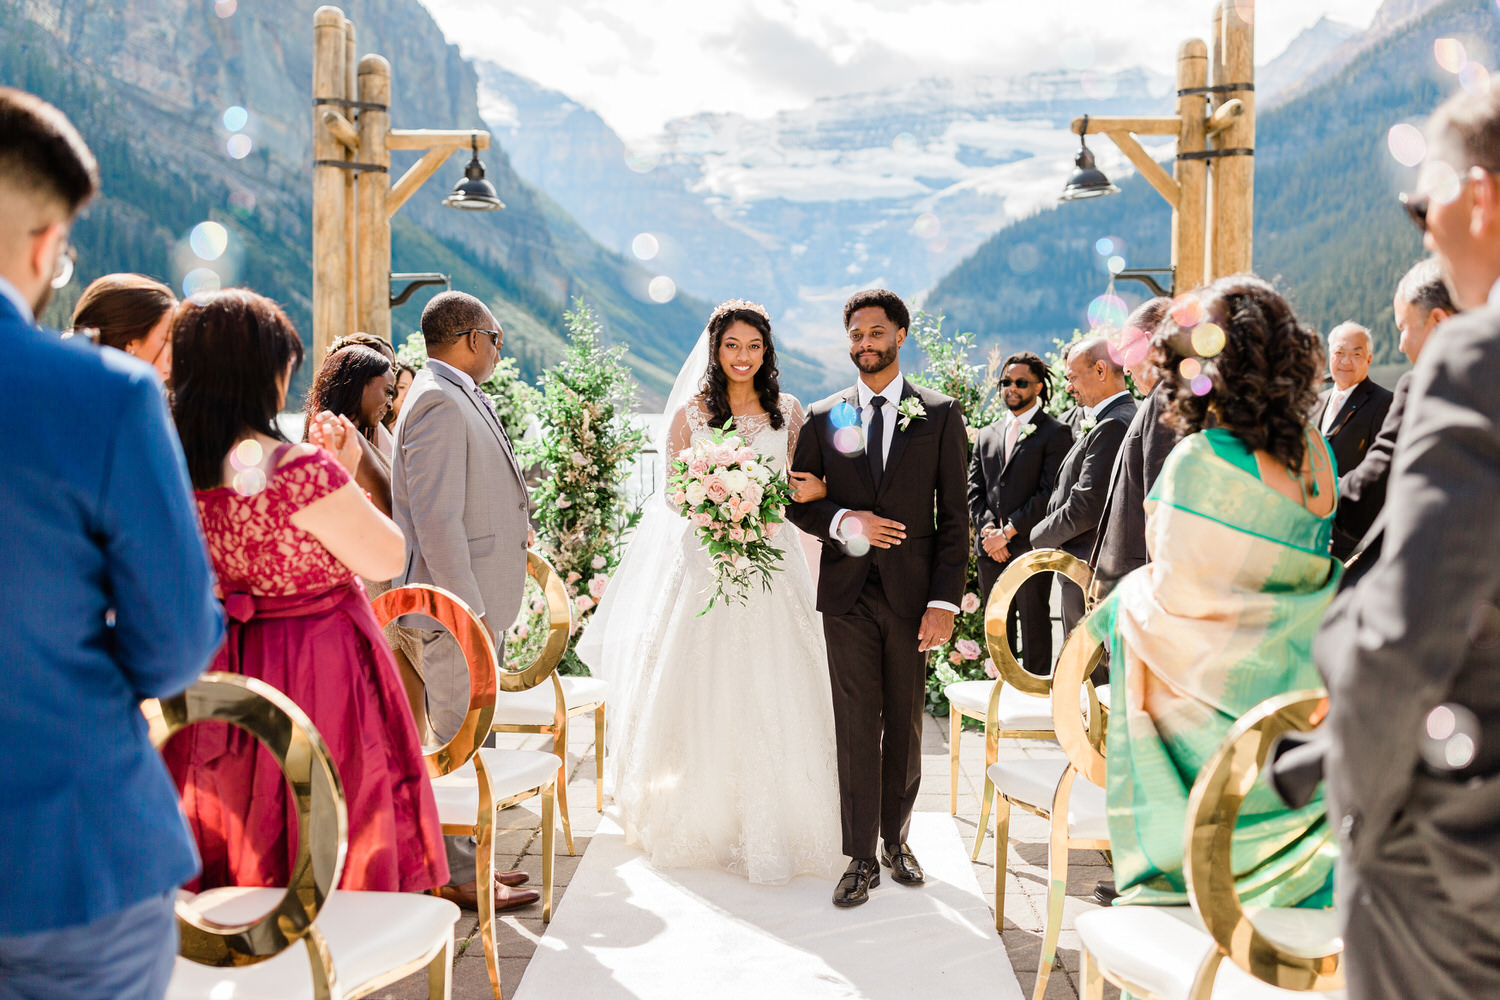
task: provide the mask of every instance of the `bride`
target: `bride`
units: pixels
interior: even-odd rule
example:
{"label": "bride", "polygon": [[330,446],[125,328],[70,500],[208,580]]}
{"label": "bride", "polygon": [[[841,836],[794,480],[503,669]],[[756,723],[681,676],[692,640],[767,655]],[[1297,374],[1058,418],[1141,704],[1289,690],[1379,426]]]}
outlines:
{"label": "bride", "polygon": [[[682,516],[665,500],[665,468],[676,453],[731,419],[745,443],[782,468],[793,453],[804,415],[796,398],[780,392],[769,316],[760,305],[734,299],[717,307],[668,400],[657,486],[622,562],[576,649],[593,674],[611,681],[612,720],[606,755],[624,837],[659,867],[719,867],[760,883],[781,884],[800,874],[834,877],[843,868],[831,691],[812,581],[796,528],[787,522],[774,541],[784,552],[769,590],[751,589],[744,604],[719,604],[700,616],[715,583],[708,556]],[[792,474],[798,500],[818,499],[825,489],[816,476]]]}

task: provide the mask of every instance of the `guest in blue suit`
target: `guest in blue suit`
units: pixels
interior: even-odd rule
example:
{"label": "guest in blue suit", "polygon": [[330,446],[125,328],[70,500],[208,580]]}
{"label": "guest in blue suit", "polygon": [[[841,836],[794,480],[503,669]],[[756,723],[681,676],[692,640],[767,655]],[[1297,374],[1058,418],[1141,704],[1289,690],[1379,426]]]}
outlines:
{"label": "guest in blue suit", "polygon": [[0,87],[0,337],[10,366],[21,373],[0,400],[0,609],[0,998],[160,998],[166,989],[176,948],[173,891],[196,872],[197,860],[166,768],[148,741],[140,700],[180,693],[202,671],[222,639],[223,626],[184,465],[155,371],[143,361],[41,328],[34,317],[70,272],[67,244],[71,223],[97,187],[97,165],[79,135],[59,110],[24,92]]}

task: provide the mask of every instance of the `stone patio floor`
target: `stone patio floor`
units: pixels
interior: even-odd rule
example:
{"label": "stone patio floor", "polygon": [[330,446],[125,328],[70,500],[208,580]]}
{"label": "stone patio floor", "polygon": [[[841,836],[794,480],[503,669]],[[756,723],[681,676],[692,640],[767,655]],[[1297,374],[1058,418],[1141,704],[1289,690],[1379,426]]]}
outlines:
{"label": "stone patio floor", "polygon": [[[1024,993],[1029,997],[1035,983],[1044,922],[1047,873],[1047,823],[1017,808],[1012,813],[1004,940]],[[577,856],[568,856],[559,825],[554,873],[554,906],[559,904],[600,819],[595,810],[595,763],[592,720],[579,717],[570,728],[569,744],[571,769],[568,791]],[[1111,871],[1099,851],[1073,851],[1059,950],[1060,966],[1053,970],[1045,1000],[1076,1000],[1079,994],[1078,939],[1071,929],[1076,915],[1093,907],[1092,892],[1097,880],[1111,878]],[[496,860],[501,869],[521,867],[530,873],[533,887],[540,887],[541,869],[538,802],[534,799],[502,812],[497,823]],[[513,994],[544,931],[539,904],[502,915],[497,933],[502,989],[506,997]],[[949,812],[949,768],[948,719],[927,718],[924,732],[922,785],[916,808],[920,811]],[[493,996],[480,946],[476,915],[466,911],[458,922],[452,992],[453,1000],[487,1000]],[[957,829],[965,842],[971,845],[979,816],[979,795],[983,786],[984,756],[982,733],[966,731],[961,742]],[[1000,743],[1001,758],[1062,756],[1056,746],[1014,739]],[[424,1000],[427,996],[425,976],[418,974],[374,994],[392,1000]],[[988,836],[974,871],[993,908],[993,840]],[[501,746],[549,750],[551,739],[541,736],[500,734]],[[1117,997],[1117,991],[1107,986],[1106,998]],[[838,912],[830,905],[829,920],[837,919]]]}

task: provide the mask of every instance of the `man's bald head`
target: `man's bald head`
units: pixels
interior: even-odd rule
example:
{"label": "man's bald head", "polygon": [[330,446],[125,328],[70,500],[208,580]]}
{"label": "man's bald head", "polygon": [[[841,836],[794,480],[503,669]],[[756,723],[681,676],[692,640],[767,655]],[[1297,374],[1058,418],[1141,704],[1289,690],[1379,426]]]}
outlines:
{"label": "man's bald head", "polygon": [[1066,388],[1080,406],[1094,406],[1127,388],[1122,367],[1110,354],[1108,340],[1103,337],[1093,337],[1075,343],[1069,350],[1065,368],[1067,377]]}
{"label": "man's bald head", "polygon": [[427,348],[431,352],[449,347],[466,331],[482,328],[491,328],[494,319],[490,311],[480,299],[470,294],[458,291],[445,291],[433,297],[425,307],[421,317],[420,326]]}
{"label": "man's bald head", "polygon": [[1328,336],[1330,373],[1338,390],[1346,390],[1363,381],[1367,376],[1373,357],[1373,345],[1369,330],[1362,325],[1351,321],[1347,321],[1335,327]]}

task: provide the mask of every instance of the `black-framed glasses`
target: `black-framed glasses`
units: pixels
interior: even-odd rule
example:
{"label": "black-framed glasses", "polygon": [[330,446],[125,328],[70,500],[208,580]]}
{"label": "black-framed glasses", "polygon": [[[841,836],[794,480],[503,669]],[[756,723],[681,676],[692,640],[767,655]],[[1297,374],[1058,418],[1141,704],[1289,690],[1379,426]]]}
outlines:
{"label": "black-framed glasses", "polygon": [[1022,389],[1026,389],[1033,385],[1038,383],[1032,380],[1021,378],[1014,379],[1006,378],[1002,378],[999,382],[1000,387],[1004,388],[1008,388],[1013,386]]}
{"label": "black-framed glasses", "polygon": [[470,333],[481,333],[488,337],[491,343],[498,348],[500,339],[502,335],[502,331],[495,329],[474,328],[469,330],[464,331],[462,335],[466,335]]}
{"label": "black-framed glasses", "polygon": [[1431,201],[1430,195],[1401,192],[1397,197],[1407,215],[1416,227],[1425,234],[1428,228],[1427,217]]}

